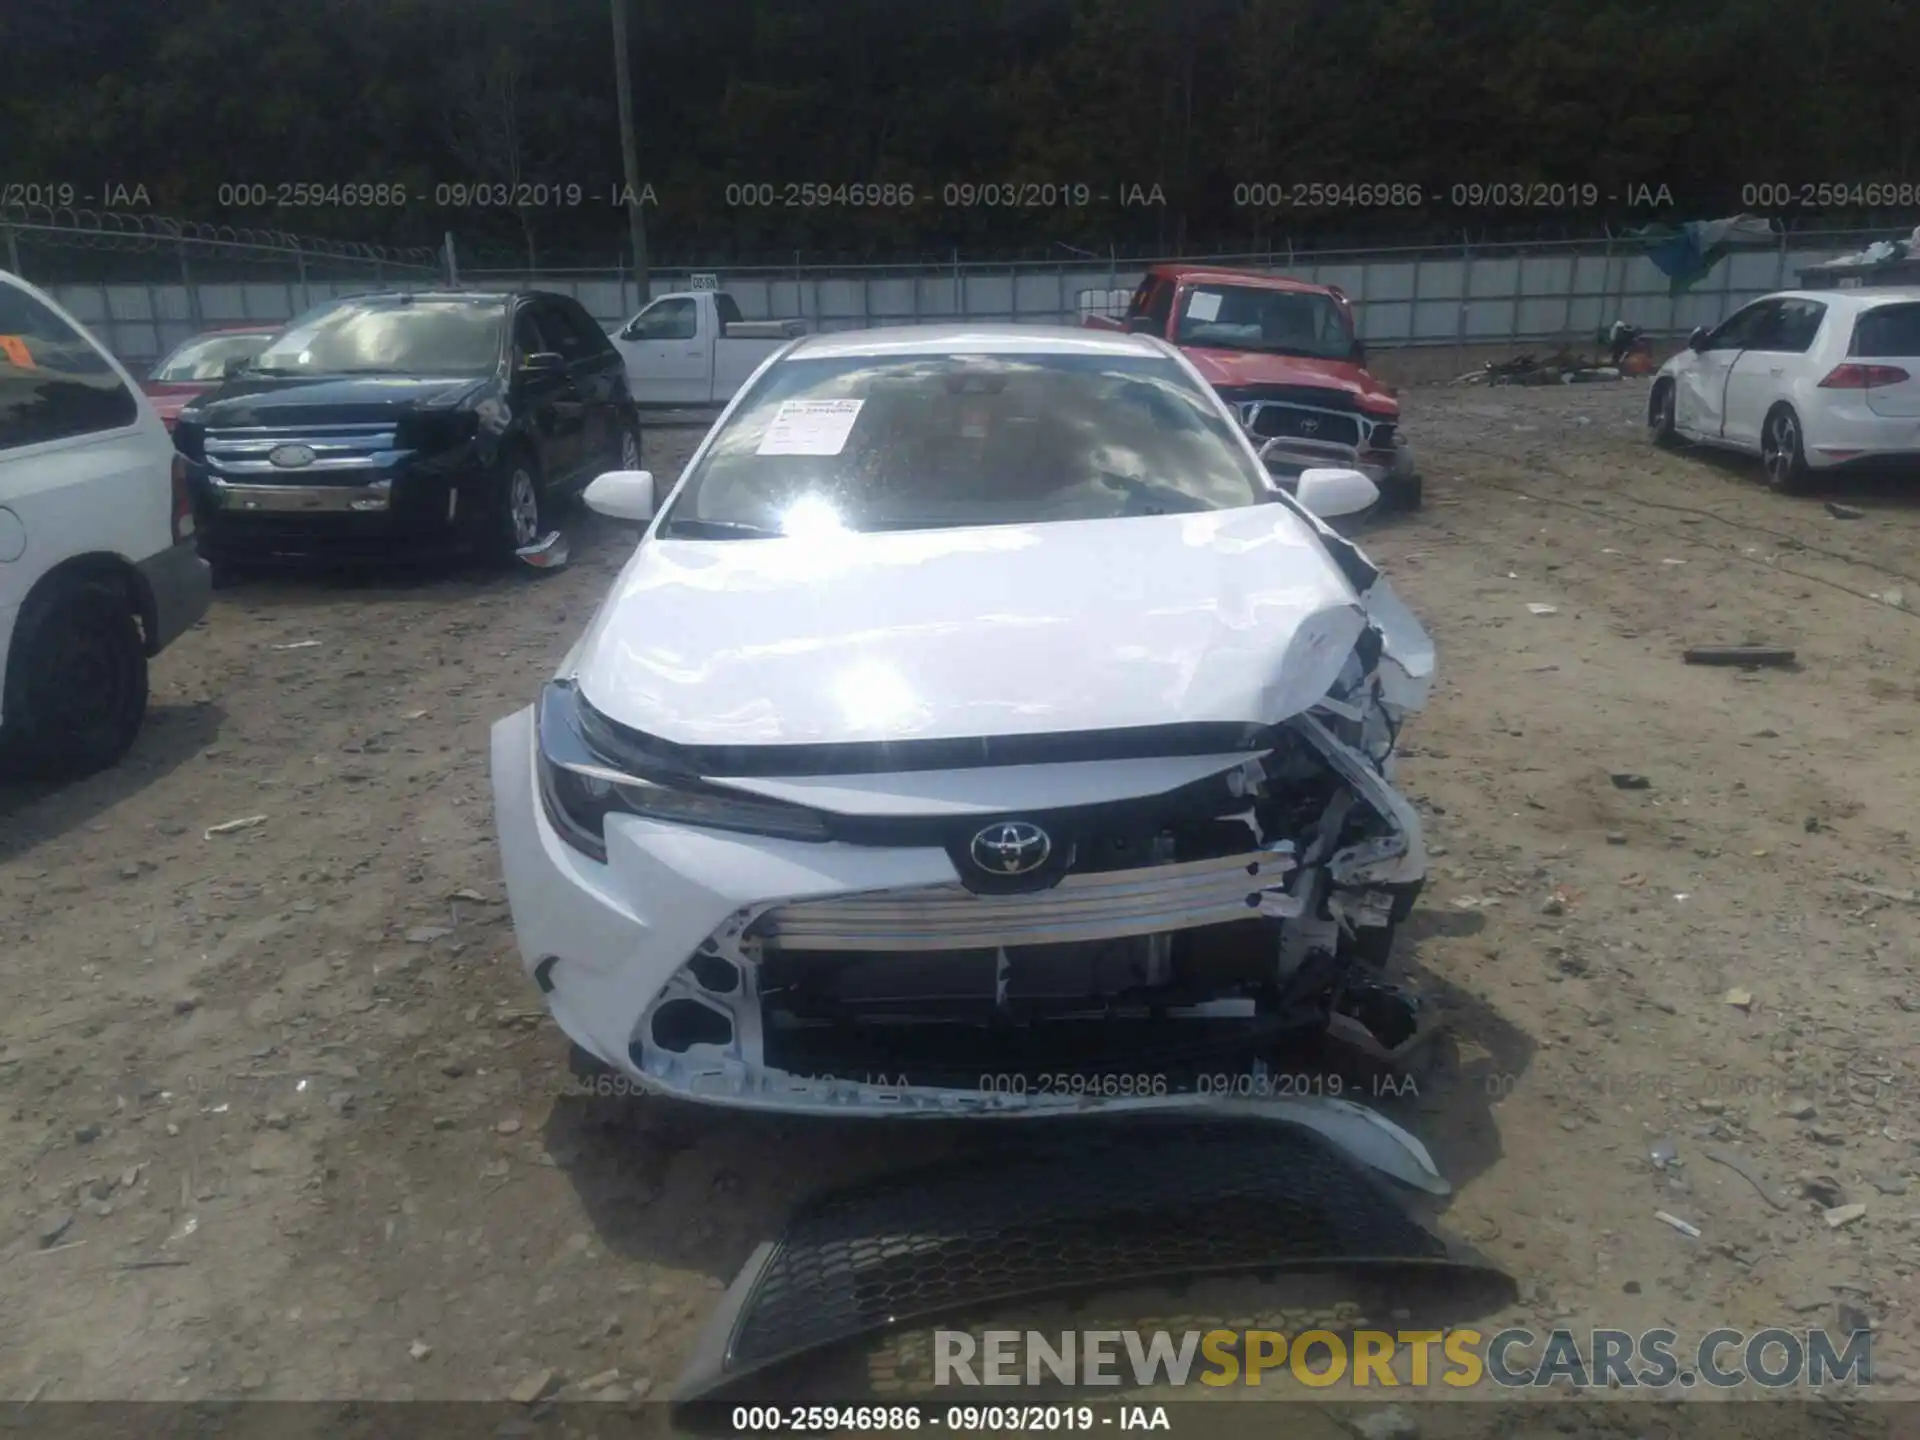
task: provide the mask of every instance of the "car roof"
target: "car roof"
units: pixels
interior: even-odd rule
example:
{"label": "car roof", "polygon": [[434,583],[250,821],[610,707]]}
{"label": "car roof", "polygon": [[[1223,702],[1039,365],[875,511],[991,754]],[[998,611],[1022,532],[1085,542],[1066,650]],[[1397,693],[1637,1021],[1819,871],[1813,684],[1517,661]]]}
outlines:
{"label": "car roof", "polygon": [[500,291],[477,291],[458,289],[437,288],[428,290],[394,290],[359,293],[334,297],[337,302],[376,302],[387,303],[405,301],[468,301],[478,303],[504,303],[511,300],[536,296],[552,299],[552,292],[528,290]]}
{"label": "car roof", "polygon": [[1164,357],[1165,352],[1148,337],[1123,332],[1052,325],[1026,325],[1010,323],[976,323],[885,327],[818,334],[800,338],[786,353],[788,358],[821,358],[902,355],[1007,354],[1093,354]]}
{"label": "car roof", "polygon": [[1169,264],[1151,266],[1150,274],[1178,282],[1232,284],[1283,291],[1307,292],[1327,294],[1333,292],[1333,287],[1290,277],[1263,272],[1223,267]]}
{"label": "car roof", "polygon": [[1808,301],[1858,310],[1870,309],[1887,304],[1920,302],[1920,286],[1830,289],[1798,289],[1775,292],[1759,298],[1766,300],[1790,299]]}

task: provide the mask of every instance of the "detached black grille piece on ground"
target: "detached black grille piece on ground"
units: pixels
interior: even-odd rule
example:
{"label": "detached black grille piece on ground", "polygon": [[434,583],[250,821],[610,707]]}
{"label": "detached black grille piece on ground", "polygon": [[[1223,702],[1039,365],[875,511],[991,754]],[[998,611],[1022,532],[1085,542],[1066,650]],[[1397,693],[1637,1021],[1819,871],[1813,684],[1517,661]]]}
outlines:
{"label": "detached black grille piece on ground", "polygon": [[1494,1274],[1475,1261],[1457,1259],[1444,1241],[1411,1218],[1384,1183],[1311,1132],[1279,1122],[1199,1122],[1189,1117],[1075,1122],[1085,1133],[1067,1136],[1045,1122],[1022,1122],[1025,1135],[949,1160],[817,1197],[803,1205],[780,1240],[762,1245],[736,1279],[683,1378],[676,1398],[683,1402],[718,1399],[757,1371],[885,1329],[973,1312],[992,1304],[1113,1289],[1146,1282],[1238,1273],[1406,1264]]}

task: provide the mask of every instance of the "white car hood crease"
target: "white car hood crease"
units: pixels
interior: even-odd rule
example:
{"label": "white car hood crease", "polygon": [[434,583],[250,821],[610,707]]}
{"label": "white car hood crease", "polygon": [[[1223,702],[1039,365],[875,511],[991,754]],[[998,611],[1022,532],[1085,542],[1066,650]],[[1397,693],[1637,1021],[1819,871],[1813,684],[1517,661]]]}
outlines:
{"label": "white car hood crease", "polygon": [[1271,724],[1306,710],[1334,684],[1367,619],[1358,597],[1306,523],[1282,504],[1168,516],[768,539],[643,541],[574,654],[584,698],[614,721],[673,743],[699,746],[825,744],[1046,734],[1213,722]]}

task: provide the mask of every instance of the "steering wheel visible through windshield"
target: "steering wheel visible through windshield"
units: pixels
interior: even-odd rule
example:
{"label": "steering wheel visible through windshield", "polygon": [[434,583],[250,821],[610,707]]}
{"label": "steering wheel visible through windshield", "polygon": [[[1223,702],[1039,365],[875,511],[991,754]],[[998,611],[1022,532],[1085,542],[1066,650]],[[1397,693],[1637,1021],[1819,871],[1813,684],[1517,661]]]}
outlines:
{"label": "steering wheel visible through windshield", "polygon": [[778,363],[765,374],[719,433],[662,523],[661,535],[685,538],[749,537],[826,530],[913,529],[1146,516],[1241,507],[1271,498],[1264,476],[1206,394],[1176,365],[1160,357],[1073,353],[806,357]]}

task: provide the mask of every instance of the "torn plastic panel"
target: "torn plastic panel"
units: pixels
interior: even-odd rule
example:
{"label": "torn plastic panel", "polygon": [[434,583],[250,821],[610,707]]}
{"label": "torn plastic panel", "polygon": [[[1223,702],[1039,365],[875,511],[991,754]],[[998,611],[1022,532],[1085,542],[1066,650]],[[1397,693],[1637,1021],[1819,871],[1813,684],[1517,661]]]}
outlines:
{"label": "torn plastic panel", "polygon": [[771,1383],[789,1362],[879,1331],[986,1312],[994,1305],[1235,1273],[1414,1267],[1481,1290],[1492,1307],[1511,1301],[1513,1282],[1479,1256],[1424,1227],[1380,1180],[1321,1134],[1287,1122],[1268,1125],[1167,1118],[1020,1133],[956,1157],[818,1196],[799,1208],[781,1238],[758,1247],[711,1318],[673,1397],[678,1404],[737,1397],[755,1377]]}

